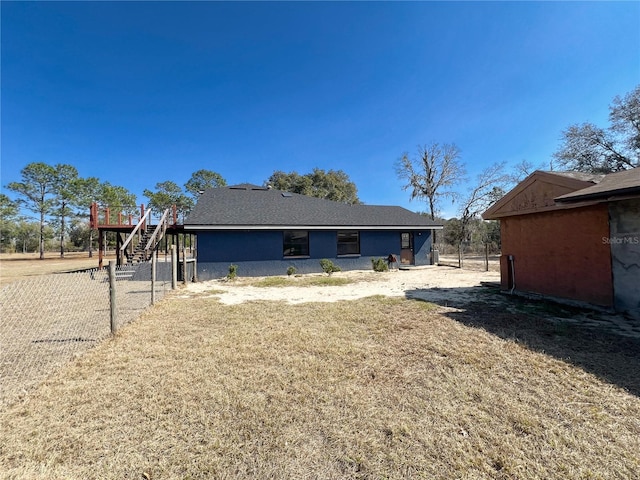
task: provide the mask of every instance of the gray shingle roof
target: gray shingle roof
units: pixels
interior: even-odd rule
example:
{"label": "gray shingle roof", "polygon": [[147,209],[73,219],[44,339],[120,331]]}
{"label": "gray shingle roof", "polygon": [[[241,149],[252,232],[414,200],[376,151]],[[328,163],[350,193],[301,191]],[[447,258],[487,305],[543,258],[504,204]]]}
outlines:
{"label": "gray shingle roof", "polygon": [[354,227],[441,228],[442,224],[398,206],[352,205],[246,184],[229,187],[212,188],[204,192],[185,221],[185,228],[236,228],[303,227],[313,228],[344,227]]}
{"label": "gray shingle roof", "polygon": [[567,177],[589,182],[595,183],[599,183],[605,176],[604,174],[597,174],[581,172],[573,171],[545,171],[545,173]]}
{"label": "gray shingle roof", "polygon": [[640,194],[640,167],[629,170],[608,174],[597,184],[568,194],[563,195],[555,199],[557,202],[570,202],[612,197],[622,195]]}

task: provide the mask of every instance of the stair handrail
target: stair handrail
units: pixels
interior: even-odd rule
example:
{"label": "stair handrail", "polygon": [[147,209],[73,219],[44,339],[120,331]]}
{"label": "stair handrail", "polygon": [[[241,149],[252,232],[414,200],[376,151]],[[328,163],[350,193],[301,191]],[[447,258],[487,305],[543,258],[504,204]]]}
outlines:
{"label": "stair handrail", "polygon": [[156,237],[161,229],[161,234],[157,241],[161,240],[165,233],[167,228],[167,219],[169,215],[171,209],[166,209],[161,218],[152,235],[149,239],[145,247],[145,255],[155,246],[156,242]]}
{"label": "stair handrail", "polygon": [[144,215],[140,220],[121,247],[120,248],[121,251],[125,252],[128,245],[132,240],[134,236],[146,222],[151,213],[151,208],[147,209]]}

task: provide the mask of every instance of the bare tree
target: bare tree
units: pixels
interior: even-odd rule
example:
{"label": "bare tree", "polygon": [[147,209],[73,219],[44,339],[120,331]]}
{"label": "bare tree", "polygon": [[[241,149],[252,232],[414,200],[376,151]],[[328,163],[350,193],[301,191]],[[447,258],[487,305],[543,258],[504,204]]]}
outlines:
{"label": "bare tree", "polygon": [[611,124],[610,130],[620,136],[625,149],[629,157],[635,158],[635,166],[639,166],[640,154],[640,84],[634,90],[623,97],[616,96],[613,101],[610,110],[609,119]]}
{"label": "bare tree", "polygon": [[591,123],[587,123],[572,125],[562,132],[561,146],[554,156],[564,168],[593,173],[610,173],[640,166],[640,85],[622,98],[615,97],[610,108],[609,120],[611,125],[606,130]]}
{"label": "bare tree", "polygon": [[396,171],[399,178],[406,182],[402,190],[411,189],[411,198],[426,199],[429,205],[429,212],[431,219],[435,220],[438,209],[439,198],[450,198],[454,201],[457,195],[452,187],[464,179],[466,172],[464,165],[460,160],[460,149],[454,144],[447,144],[431,143],[431,144],[418,147],[418,156],[413,158],[409,157],[408,153],[404,153],[396,163]]}
{"label": "bare tree", "polygon": [[469,241],[470,229],[470,225],[474,219],[479,218],[480,214],[501,198],[505,193],[504,187],[509,184],[511,178],[509,174],[505,173],[505,162],[499,162],[488,167],[478,175],[475,185],[469,189],[468,193],[460,207],[460,230],[458,248],[459,267],[461,268],[463,264],[463,242]]}
{"label": "bare tree", "polygon": [[[511,183],[515,185],[519,183],[535,171],[538,170],[542,170],[546,167],[540,163],[537,167],[533,163],[523,159],[512,168],[512,172],[510,176]],[[553,165],[549,165],[550,169],[552,169]]]}

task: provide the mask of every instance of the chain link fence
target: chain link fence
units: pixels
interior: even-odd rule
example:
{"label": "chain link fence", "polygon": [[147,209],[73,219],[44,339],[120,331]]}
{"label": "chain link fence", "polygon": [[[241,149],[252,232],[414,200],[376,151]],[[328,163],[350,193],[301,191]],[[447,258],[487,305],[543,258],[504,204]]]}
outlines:
{"label": "chain link fence", "polygon": [[[159,300],[171,287],[171,281],[151,281],[151,263],[116,266],[114,279],[111,283],[109,269],[95,269],[72,273],[44,275],[11,283],[0,290],[0,406],[17,400],[40,383],[56,368],[92,347],[109,336],[114,331],[138,317],[152,303],[152,287],[155,301]],[[114,287],[112,297],[110,285]]]}

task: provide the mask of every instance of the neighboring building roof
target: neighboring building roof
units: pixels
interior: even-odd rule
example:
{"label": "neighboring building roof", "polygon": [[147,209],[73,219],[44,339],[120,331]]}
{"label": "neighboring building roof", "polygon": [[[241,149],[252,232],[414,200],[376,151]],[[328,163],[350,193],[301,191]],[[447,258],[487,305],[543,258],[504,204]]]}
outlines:
{"label": "neighboring building roof", "polygon": [[622,196],[636,196],[640,194],[640,168],[634,168],[634,169],[608,174],[597,184],[574,192],[557,197],[556,201],[561,203],[609,199]]}
{"label": "neighboring building roof", "polygon": [[594,183],[598,183],[606,176],[603,174],[597,174],[581,172],[571,171],[545,171],[545,173],[556,175],[564,176],[575,179]]}
{"label": "neighboring building roof", "polygon": [[571,208],[571,205],[558,205],[554,200],[559,196],[574,192],[592,186],[602,179],[602,175],[585,174],[578,172],[559,172],[535,171],[516,186],[482,214],[484,219],[490,220],[513,216],[567,208]]}
{"label": "neighboring building roof", "polygon": [[442,229],[442,223],[435,222],[427,217],[397,206],[353,205],[247,184],[207,189],[199,198],[196,205],[185,221],[185,228],[194,230],[211,229],[269,229],[276,228],[293,229],[297,228],[310,229],[348,228],[369,229]]}

